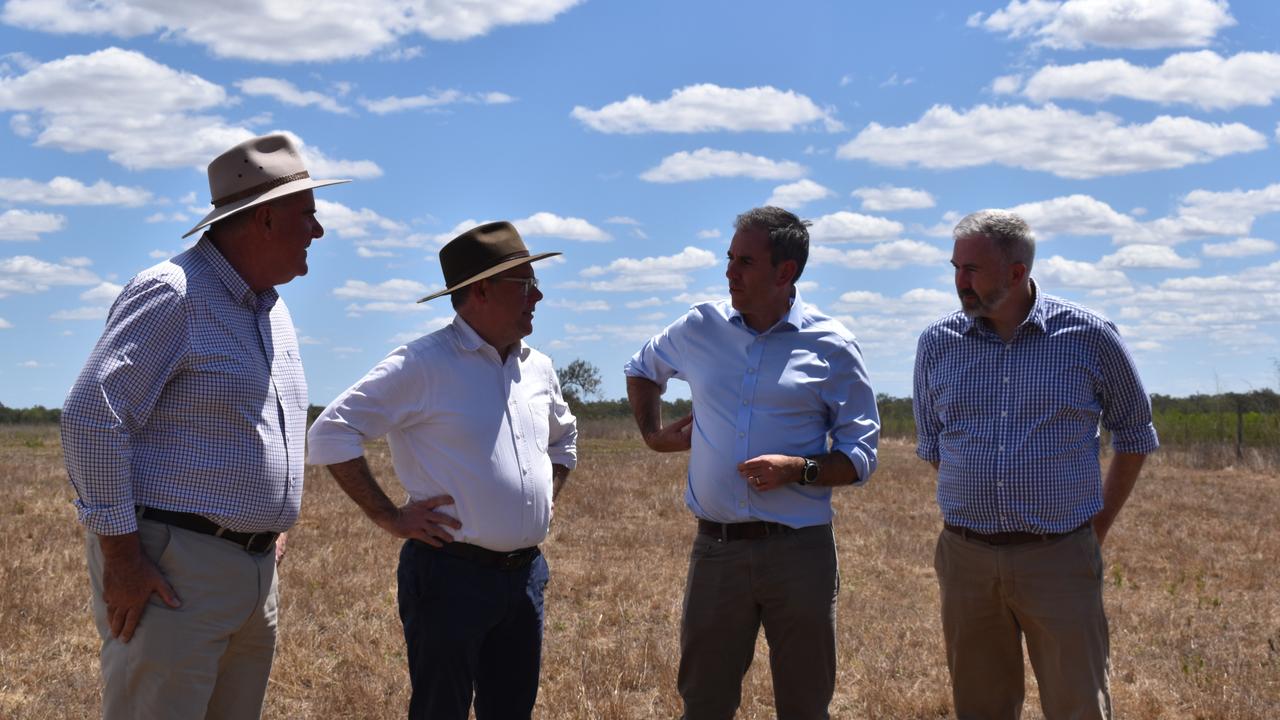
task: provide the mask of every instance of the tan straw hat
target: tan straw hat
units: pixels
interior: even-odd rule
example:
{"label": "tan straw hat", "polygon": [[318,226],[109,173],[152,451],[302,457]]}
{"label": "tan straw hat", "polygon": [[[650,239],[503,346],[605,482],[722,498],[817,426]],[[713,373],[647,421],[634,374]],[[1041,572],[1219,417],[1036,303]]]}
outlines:
{"label": "tan straw hat", "polygon": [[285,134],[274,134],[254,138],[240,143],[216,158],[208,165],[208,176],[214,209],[182,237],[187,237],[204,227],[238,212],[286,195],[314,188],[349,182],[345,179],[327,180],[311,179],[294,144]]}
{"label": "tan straw hat", "polygon": [[550,252],[531,255],[515,227],[510,222],[492,222],[474,228],[453,239],[440,250],[439,257],[447,288],[423,298],[417,302],[424,302],[453,292],[472,283],[498,274],[510,268],[561,254],[560,252]]}

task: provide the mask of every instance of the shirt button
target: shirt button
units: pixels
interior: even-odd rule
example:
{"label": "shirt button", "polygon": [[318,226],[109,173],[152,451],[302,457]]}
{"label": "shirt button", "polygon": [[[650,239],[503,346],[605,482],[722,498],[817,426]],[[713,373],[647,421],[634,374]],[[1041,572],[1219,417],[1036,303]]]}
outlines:
{"label": "shirt button", "polygon": [[746,504],[745,501],[740,501],[738,504],[740,508],[744,508]]}
{"label": "shirt button", "polygon": [[1004,484],[1003,481],[997,481],[997,487],[1003,487]]}
{"label": "shirt button", "polygon": [[747,406],[749,405],[749,401],[747,400],[743,400],[742,403],[743,406]]}
{"label": "shirt button", "polygon": [[743,432],[739,432],[738,435],[739,438],[743,438],[745,437],[745,433]]}
{"label": "shirt button", "polygon": [[1005,447],[1004,445],[1000,445],[998,448],[999,451],[1002,452],[1004,451]]}
{"label": "shirt button", "polygon": [[753,374],[755,371],[755,369],[753,368],[748,368],[747,371],[748,374]]}
{"label": "shirt button", "polygon": [[1005,376],[1004,375],[1003,380],[1004,383],[1008,383],[1010,379],[1009,376]]}
{"label": "shirt button", "polygon": [[1007,417],[1008,413],[1007,411],[1001,411],[1001,417]]}

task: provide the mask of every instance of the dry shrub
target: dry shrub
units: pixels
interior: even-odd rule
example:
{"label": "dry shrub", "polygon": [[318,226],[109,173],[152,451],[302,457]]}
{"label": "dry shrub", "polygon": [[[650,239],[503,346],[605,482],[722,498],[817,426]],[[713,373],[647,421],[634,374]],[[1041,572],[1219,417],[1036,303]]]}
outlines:
{"label": "dry shrub", "polygon": [[[1113,690],[1119,718],[1270,718],[1280,706],[1280,596],[1274,558],[1280,556],[1280,534],[1275,531],[1280,481],[1274,472],[1190,469],[1155,456],[1106,545],[1108,605],[1113,639]],[[557,505],[552,535],[544,546],[552,571],[538,718],[670,718],[680,715],[674,688],[680,603],[693,522],[682,501],[685,457],[648,452],[625,423],[601,421],[584,426],[581,464]],[[880,471],[866,487],[836,491],[837,535],[842,582],[838,616],[840,659],[832,716],[838,718],[941,718],[949,715],[950,699],[941,641],[931,553],[939,526],[932,472],[902,439],[883,441]],[[382,718],[403,716],[408,682],[393,579],[399,543],[371,525],[330,480],[310,468],[302,519],[291,535],[289,558],[283,568],[280,646],[268,696],[267,718]],[[76,526],[55,429],[0,429],[0,506],[6,516],[0,584],[0,718],[92,717],[98,709],[96,638],[89,616],[82,533]],[[740,718],[773,718],[766,646],[762,639],[745,685]],[[375,472],[386,481],[393,477],[385,444],[368,449]],[[1026,717],[1040,718],[1030,679]]]}

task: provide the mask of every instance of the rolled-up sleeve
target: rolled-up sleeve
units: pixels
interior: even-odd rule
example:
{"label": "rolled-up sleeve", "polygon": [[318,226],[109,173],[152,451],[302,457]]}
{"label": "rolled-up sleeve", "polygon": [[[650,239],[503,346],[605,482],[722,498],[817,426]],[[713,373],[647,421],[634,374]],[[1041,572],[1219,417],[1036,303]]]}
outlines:
{"label": "rolled-up sleeve", "polygon": [[667,381],[673,378],[683,379],[681,375],[682,362],[680,336],[685,330],[691,317],[687,314],[647,341],[641,348],[624,366],[624,374],[628,377],[637,377],[646,379],[658,384],[662,392],[666,391]]}
{"label": "rolled-up sleeve", "polygon": [[75,502],[80,522],[89,530],[100,535],[121,535],[137,530],[132,479],[131,437],[143,429],[170,379],[180,369],[190,345],[183,295],[166,283],[153,280],[127,285],[111,308],[105,329],[65,401],[61,418],[61,437],[66,470],[78,497]]}
{"label": "rolled-up sleeve", "polygon": [[425,374],[405,368],[409,348],[401,346],[380,362],[360,380],[330,403],[317,418],[309,430],[307,462],[314,465],[332,465],[364,455],[364,442],[380,438],[399,426],[419,410],[427,391]]}
{"label": "rolled-up sleeve", "polygon": [[942,425],[935,411],[928,382],[929,370],[928,364],[929,354],[929,333],[927,331],[919,337],[914,365],[912,406],[917,438],[917,456],[929,462],[940,462],[939,440]]}
{"label": "rolled-up sleeve", "polygon": [[556,372],[551,368],[548,381],[551,389],[551,402],[548,417],[549,424],[548,455],[552,463],[562,465],[572,470],[576,467],[577,451],[576,444],[577,432],[576,419],[563,397]]}
{"label": "rolled-up sleeve", "polygon": [[1101,425],[1111,433],[1113,450],[1118,453],[1148,454],[1160,447],[1153,423],[1150,401],[1133,360],[1113,323],[1107,323],[1099,333],[1099,360],[1102,370],[1101,393],[1102,414]]}
{"label": "rolled-up sleeve", "polygon": [[832,418],[830,451],[843,453],[852,463],[858,476],[853,485],[860,485],[867,482],[877,467],[880,420],[875,396],[857,343],[849,340],[829,361],[831,369],[830,381],[822,384],[822,393]]}

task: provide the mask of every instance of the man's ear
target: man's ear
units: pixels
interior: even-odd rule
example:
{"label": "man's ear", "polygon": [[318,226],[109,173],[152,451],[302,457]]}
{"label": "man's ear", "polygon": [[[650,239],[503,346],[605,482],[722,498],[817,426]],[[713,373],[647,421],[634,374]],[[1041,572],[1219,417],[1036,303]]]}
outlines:
{"label": "man's ear", "polygon": [[273,217],[273,209],[271,203],[267,202],[256,206],[253,210],[253,218],[255,222],[260,223],[263,228],[268,230],[271,228]]}
{"label": "man's ear", "polygon": [[1029,270],[1026,264],[1019,262],[1015,262],[1010,265],[1010,272],[1011,286],[1021,285],[1027,278]]}
{"label": "man's ear", "polygon": [[798,264],[795,260],[789,259],[784,261],[777,266],[777,271],[776,278],[779,285],[788,285],[793,282],[797,274]]}

